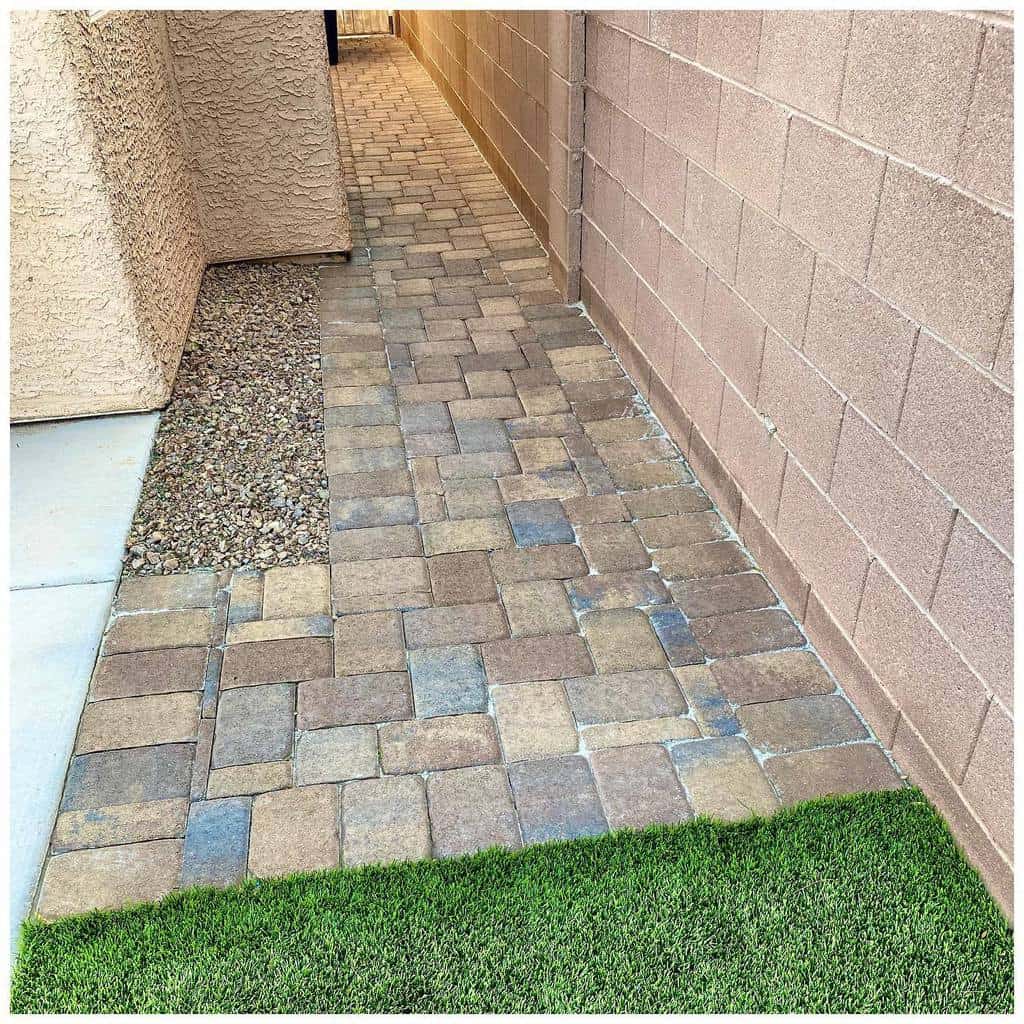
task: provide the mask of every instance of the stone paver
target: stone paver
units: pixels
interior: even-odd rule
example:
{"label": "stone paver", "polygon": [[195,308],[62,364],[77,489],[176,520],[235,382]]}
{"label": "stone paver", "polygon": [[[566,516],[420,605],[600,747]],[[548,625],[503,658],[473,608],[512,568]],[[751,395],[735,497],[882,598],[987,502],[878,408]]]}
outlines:
{"label": "stone paver", "polygon": [[235,797],[192,803],[185,835],[181,880],[182,886],[226,886],[242,881],[245,877],[247,863],[251,817],[251,802],[248,798]]}
{"label": "stone paver", "polygon": [[472,852],[710,814],[732,819],[819,794],[899,784],[899,778],[700,484],[584,311],[564,304],[550,277],[546,253],[422,68],[397,39],[349,40],[334,76],[340,142],[354,227],[351,262],[323,261],[320,283],[331,563],[215,573],[205,570],[122,582],[92,682],[37,904],[47,916],[150,897],[191,884],[225,885],[246,876]]}
{"label": "stone paver", "polygon": [[198,693],[170,693],[109,700],[87,704],[83,712],[75,748],[76,754],[196,740],[200,714],[200,697]]}
{"label": "stone paver", "polygon": [[607,832],[608,826],[588,762],[579,755],[544,760],[528,761],[512,765],[509,770],[511,783],[524,841],[529,843],[568,839]]}
{"label": "stone paver", "polygon": [[301,730],[319,729],[332,726],[375,723],[410,718],[414,713],[408,673],[393,672],[305,681],[298,685],[297,714],[297,728]]}
{"label": "stone paver", "polygon": [[368,725],[351,725],[297,733],[295,745],[295,783],[302,786],[372,777],[378,775],[377,737],[375,727]]}
{"label": "stone paver", "polygon": [[482,659],[477,648],[470,644],[427,648],[411,651],[409,655],[410,673],[417,717],[422,718],[486,711],[488,699],[486,680]]}
{"label": "stone paver", "polygon": [[269,762],[288,758],[293,750],[295,687],[291,684],[268,684],[263,686],[235,688],[222,693],[217,714],[217,723],[212,753],[212,766],[218,768],[234,765]]}
{"label": "stone paver", "polygon": [[348,783],[343,789],[342,800],[343,855],[345,866],[350,866],[427,858],[431,853],[430,829],[423,780],[419,777],[407,775]]}
{"label": "stone paver", "polygon": [[509,762],[576,752],[579,741],[573,718],[561,683],[552,681],[527,683],[494,687],[492,695],[498,727],[505,759]]}
{"label": "stone paver", "polygon": [[208,651],[206,647],[189,647],[176,649],[132,653],[100,658],[94,673],[89,695],[91,701],[202,689],[205,675]]}
{"label": "stone paver", "polygon": [[427,777],[427,793],[435,854],[440,857],[463,855],[496,846],[516,848],[522,844],[506,770],[502,765],[485,765],[434,773]]}
{"label": "stone paver", "polygon": [[258,795],[253,801],[248,862],[248,872],[257,877],[270,877],[339,866],[340,861],[338,825],[339,817],[338,807],[339,791],[337,786],[319,785],[287,789]]}
{"label": "stone paver", "polygon": [[691,812],[670,759],[664,747],[654,744],[624,746],[594,751],[591,757],[591,767],[610,828],[643,828],[653,824],[670,824],[690,819]]}

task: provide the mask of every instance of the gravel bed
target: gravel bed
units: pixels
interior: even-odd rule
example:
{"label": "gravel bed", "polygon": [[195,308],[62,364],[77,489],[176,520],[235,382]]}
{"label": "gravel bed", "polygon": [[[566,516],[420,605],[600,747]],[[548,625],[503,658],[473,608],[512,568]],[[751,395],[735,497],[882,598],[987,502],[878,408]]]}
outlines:
{"label": "gravel bed", "polygon": [[206,271],[170,403],[163,414],[126,547],[124,568],[128,575],[168,574],[197,568],[269,567],[328,560],[328,483],[325,466],[322,380],[320,367],[318,271],[315,267],[290,264],[243,263],[211,267]]}

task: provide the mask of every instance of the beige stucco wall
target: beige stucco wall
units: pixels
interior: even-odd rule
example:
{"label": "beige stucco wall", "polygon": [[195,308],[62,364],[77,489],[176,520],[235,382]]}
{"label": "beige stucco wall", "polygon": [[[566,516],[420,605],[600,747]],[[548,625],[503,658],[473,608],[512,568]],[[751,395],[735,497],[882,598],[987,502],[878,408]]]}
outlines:
{"label": "beige stucco wall", "polygon": [[350,248],[347,211],[326,61],[326,48],[320,12],[107,12],[92,18],[84,12],[17,12],[11,15],[11,419],[20,421],[157,408],[167,402],[204,267],[208,262]]}
{"label": "beige stucco wall", "polygon": [[212,261],[316,251],[347,250],[350,246],[348,213],[333,113],[322,13],[318,11],[249,11],[169,11],[167,17],[176,80],[179,88],[204,234]]}
{"label": "beige stucco wall", "polygon": [[[11,18],[11,415],[21,419],[152,408],[166,401],[203,264],[190,182],[182,176],[159,47],[158,18],[128,14],[91,25],[85,17],[40,11],[19,13]],[[138,145],[137,157],[128,162],[99,143],[103,135],[114,131]]]}

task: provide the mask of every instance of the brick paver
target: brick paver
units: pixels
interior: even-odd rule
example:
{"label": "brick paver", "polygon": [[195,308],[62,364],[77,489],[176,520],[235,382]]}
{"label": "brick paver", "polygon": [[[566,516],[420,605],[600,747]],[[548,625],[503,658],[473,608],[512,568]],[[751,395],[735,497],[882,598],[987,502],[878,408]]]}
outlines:
{"label": "brick paver", "polygon": [[36,907],[45,917],[158,896],[176,887],[335,866],[456,854],[711,814],[734,819],[810,796],[900,784],[898,776],[585,314],[560,302],[544,251],[420,66],[397,39],[348,40],[334,83],[356,247],[350,264],[321,267],[321,321],[332,564],[124,580],[95,672]]}

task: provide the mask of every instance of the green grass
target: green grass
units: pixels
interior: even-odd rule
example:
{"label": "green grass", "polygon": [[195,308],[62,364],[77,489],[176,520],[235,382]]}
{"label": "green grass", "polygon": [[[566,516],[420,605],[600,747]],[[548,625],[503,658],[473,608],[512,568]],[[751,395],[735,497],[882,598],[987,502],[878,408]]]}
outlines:
{"label": "green grass", "polygon": [[1006,922],[954,845],[945,826],[919,792],[907,790],[812,802],[767,819],[728,826],[705,821],[447,861],[317,873],[223,891],[193,890],[152,905],[25,926],[13,983],[14,1011],[393,1012],[1009,1011],[1012,1007],[1012,937]]}

